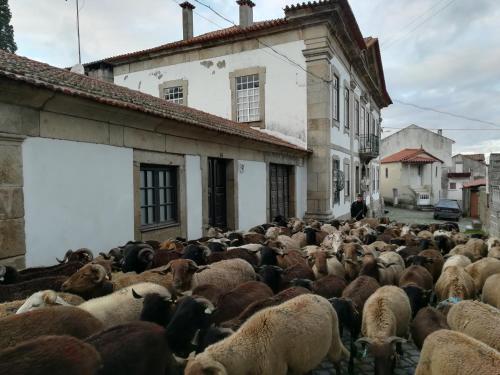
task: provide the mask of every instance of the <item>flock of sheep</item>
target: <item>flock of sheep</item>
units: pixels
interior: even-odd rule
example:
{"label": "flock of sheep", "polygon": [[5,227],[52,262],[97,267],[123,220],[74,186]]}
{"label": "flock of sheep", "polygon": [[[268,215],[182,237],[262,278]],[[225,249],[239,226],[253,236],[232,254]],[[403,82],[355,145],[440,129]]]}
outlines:
{"label": "flock of sheep", "polygon": [[[212,227],[206,237],[195,241],[176,240],[132,242],[96,256],[88,249],[67,252],[58,265],[20,270],[0,265],[0,374],[123,374],[254,375],[307,374],[326,359],[334,364],[336,373],[354,373],[354,357],[373,356],[375,374],[392,374],[402,350],[402,344],[411,339],[421,351],[416,375],[500,374],[500,238],[470,238],[459,231],[454,223],[409,226],[384,219],[365,219],[361,221],[324,223],[277,217],[274,222],[252,228],[247,232],[222,232]],[[343,329],[350,333],[348,349],[341,340]]]}

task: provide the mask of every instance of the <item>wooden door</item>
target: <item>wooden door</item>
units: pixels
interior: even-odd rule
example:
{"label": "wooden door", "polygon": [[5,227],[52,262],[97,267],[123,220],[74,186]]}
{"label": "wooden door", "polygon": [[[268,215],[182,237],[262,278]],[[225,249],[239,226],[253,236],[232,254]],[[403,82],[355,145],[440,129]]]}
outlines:
{"label": "wooden door", "polygon": [[208,161],[208,191],[209,213],[209,225],[223,229],[227,229],[227,198],[226,194],[227,188],[227,183],[226,170],[227,164],[225,159],[209,158]]}
{"label": "wooden door", "polygon": [[477,192],[471,192],[470,201],[470,211],[471,217],[475,218],[479,218],[479,193]]}
{"label": "wooden door", "polygon": [[271,220],[275,218],[276,216],[281,215],[288,219],[289,216],[290,188],[289,184],[290,172],[289,166],[280,164],[270,164],[269,178],[270,184],[270,206]]}

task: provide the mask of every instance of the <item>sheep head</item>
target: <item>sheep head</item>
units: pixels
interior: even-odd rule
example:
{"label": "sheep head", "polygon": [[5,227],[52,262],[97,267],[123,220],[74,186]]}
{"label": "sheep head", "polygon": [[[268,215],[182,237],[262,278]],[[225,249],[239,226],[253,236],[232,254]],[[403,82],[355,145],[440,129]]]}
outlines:
{"label": "sheep head", "polygon": [[174,288],[178,291],[185,291],[191,289],[193,274],[199,272],[209,267],[200,267],[193,261],[189,259],[177,259],[170,262],[166,267],[165,271],[172,271],[173,284]]}
{"label": "sheep head", "polygon": [[402,338],[394,336],[379,339],[374,339],[366,337],[361,338],[356,341],[356,344],[361,344],[363,351],[367,351],[374,357],[375,363],[375,374],[393,374],[395,363],[397,356],[403,354],[402,344],[406,342],[406,340]]}
{"label": "sheep head", "polygon": [[107,275],[107,271],[102,265],[98,264],[87,264],[75,273],[67,280],[62,284],[61,289],[62,291],[69,292],[77,294],[84,294],[90,292],[96,288],[101,286],[106,279]]}
{"label": "sheep head", "polygon": [[62,305],[67,306],[71,306],[71,305],[58,296],[56,292],[52,290],[46,290],[44,291],[36,292],[28,298],[26,300],[21,307],[17,310],[16,314],[20,314],[29,311],[33,310],[47,306]]}

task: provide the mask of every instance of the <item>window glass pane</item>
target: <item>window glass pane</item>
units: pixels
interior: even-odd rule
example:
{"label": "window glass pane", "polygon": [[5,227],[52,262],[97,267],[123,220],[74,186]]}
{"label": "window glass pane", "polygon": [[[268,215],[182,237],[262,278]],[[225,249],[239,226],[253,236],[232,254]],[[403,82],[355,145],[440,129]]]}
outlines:
{"label": "window glass pane", "polygon": [[146,193],[144,189],[140,189],[140,204],[141,206],[145,206],[146,204]]}
{"label": "window glass pane", "polygon": [[149,205],[153,204],[153,189],[148,189],[147,192],[147,204]]}
{"label": "window glass pane", "polygon": [[165,197],[166,199],[166,190],[164,189],[160,189],[159,192],[159,197],[160,199],[159,204],[165,204],[166,202]]}
{"label": "window glass pane", "polygon": [[184,104],[183,95],[183,87],[181,86],[175,86],[177,87],[172,87],[164,89],[164,97],[167,101],[172,102],[178,104]]}
{"label": "window glass pane", "polygon": [[166,219],[166,206],[160,206],[160,221],[162,222],[166,221],[167,217]]}
{"label": "window glass pane", "polygon": [[146,208],[141,208],[141,225],[143,225],[147,224],[146,219]]}
{"label": "window glass pane", "polygon": [[153,185],[153,172],[151,171],[147,171],[147,177],[146,186],[148,187],[152,187]]}
{"label": "window glass pane", "polygon": [[140,186],[141,188],[145,186],[145,171],[140,171]]}
{"label": "window glass pane", "polygon": [[165,207],[167,207],[167,216],[169,220],[171,220],[175,219],[174,212],[174,207],[173,205],[169,205]]}
{"label": "window glass pane", "polygon": [[154,221],[154,214],[153,207],[148,207],[147,209],[148,215],[148,219],[147,224],[152,224]]}
{"label": "window glass pane", "polygon": [[236,84],[237,92],[236,97],[237,101],[236,105],[237,113],[237,121],[241,122],[260,121],[260,108],[259,76],[256,74],[254,75],[238,77],[236,79],[237,86]]}
{"label": "window glass pane", "polygon": [[165,178],[165,172],[163,171],[159,171],[158,174],[158,179],[159,187],[163,187],[164,186]]}

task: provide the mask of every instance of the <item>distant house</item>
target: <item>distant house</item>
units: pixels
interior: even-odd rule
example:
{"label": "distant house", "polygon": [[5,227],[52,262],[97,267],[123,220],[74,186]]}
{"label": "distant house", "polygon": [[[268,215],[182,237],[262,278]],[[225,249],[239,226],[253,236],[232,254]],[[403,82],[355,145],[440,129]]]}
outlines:
{"label": "distant house", "polygon": [[448,169],[452,167],[452,147],[455,141],[447,137],[443,136],[441,130],[434,132],[414,124],[409,126],[382,139],[381,144],[381,150],[380,154],[381,158],[391,155],[403,149],[408,148],[416,149],[423,148],[437,158],[443,161],[442,168],[444,169],[441,174],[442,178],[441,183],[441,197],[446,197],[448,188],[448,179],[447,175]]}
{"label": "distant house", "polygon": [[417,206],[421,207],[435,205],[441,196],[441,174],[443,165],[443,161],[422,148],[407,148],[385,157],[381,161],[381,193],[385,203],[396,205],[407,206],[411,208]]}
{"label": "distant house", "polygon": [[448,178],[448,191],[447,198],[459,200],[462,205],[464,198],[464,193],[463,189],[464,185],[471,185],[474,181],[486,179],[488,172],[484,154],[473,154],[469,155],[465,154],[457,154],[452,157],[452,165],[447,174]]}

